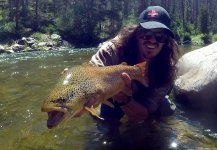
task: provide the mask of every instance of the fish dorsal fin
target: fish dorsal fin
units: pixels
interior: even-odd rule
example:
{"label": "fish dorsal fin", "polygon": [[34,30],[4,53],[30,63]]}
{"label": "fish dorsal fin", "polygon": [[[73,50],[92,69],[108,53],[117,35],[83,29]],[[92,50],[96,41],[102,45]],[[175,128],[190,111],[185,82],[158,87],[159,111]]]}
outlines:
{"label": "fish dorsal fin", "polygon": [[121,65],[129,65],[125,62],[122,62]]}
{"label": "fish dorsal fin", "polygon": [[93,65],[92,64],[88,62],[85,62],[81,64],[84,66],[95,66]]}
{"label": "fish dorsal fin", "polygon": [[148,87],[148,61],[145,61],[141,63],[134,65],[137,66],[140,70],[143,77],[144,77],[142,81],[139,81],[146,87]]}

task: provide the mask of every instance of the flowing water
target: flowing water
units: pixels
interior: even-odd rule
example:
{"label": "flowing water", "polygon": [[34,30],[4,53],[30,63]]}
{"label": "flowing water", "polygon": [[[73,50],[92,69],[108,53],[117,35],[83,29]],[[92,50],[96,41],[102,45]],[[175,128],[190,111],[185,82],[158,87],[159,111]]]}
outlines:
{"label": "flowing water", "polygon": [[[173,116],[159,119],[154,122],[138,124],[127,121],[126,117],[122,119],[122,123],[117,130],[110,132],[103,132],[102,128],[88,113],[78,118],[73,118],[64,124],[54,129],[47,129],[46,125],[47,113],[40,112],[41,106],[51,90],[58,80],[60,73],[64,68],[87,62],[96,51],[96,48],[90,48],[86,49],[73,49],[57,51],[22,53],[0,55],[0,141],[0,149],[5,150],[94,150],[113,150],[156,149],[160,150],[175,149],[217,149],[217,130],[212,119],[216,120],[215,116],[207,115],[205,120],[199,113],[192,112],[178,106],[177,110]],[[197,49],[194,47],[181,48],[185,51],[188,50]]]}

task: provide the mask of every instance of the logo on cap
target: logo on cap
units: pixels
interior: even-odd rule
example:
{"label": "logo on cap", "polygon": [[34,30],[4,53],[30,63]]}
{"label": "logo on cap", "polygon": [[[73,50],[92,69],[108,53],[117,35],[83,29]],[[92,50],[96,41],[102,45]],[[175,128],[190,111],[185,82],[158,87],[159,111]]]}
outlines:
{"label": "logo on cap", "polygon": [[147,14],[149,15],[148,16],[152,17],[150,18],[155,18],[158,14],[155,10],[153,10]]}

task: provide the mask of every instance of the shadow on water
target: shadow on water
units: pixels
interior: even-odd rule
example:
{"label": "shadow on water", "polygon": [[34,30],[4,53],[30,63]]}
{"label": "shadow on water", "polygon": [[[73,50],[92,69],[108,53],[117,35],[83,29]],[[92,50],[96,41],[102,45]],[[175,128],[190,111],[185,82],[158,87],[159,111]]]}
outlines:
{"label": "shadow on water", "polygon": [[160,150],[175,149],[202,149],[206,148],[211,149],[217,149],[216,140],[216,135],[217,131],[215,126],[208,126],[213,123],[206,124],[207,119],[199,119],[201,115],[189,115],[191,112],[180,107],[173,116],[152,121],[140,124],[131,123],[125,118],[121,121],[123,122],[115,132],[104,133],[98,130],[96,121],[91,118],[87,113],[79,118],[73,118],[66,123],[54,129],[47,129],[46,124],[47,114],[40,111],[43,102],[57,81],[61,72],[64,68],[73,66],[88,61],[97,49],[69,49],[71,50],[42,52],[24,53],[20,53],[8,55],[0,55],[0,92],[1,96],[0,103],[0,141],[1,149],[8,150],[15,150],[13,149],[25,150],[29,149],[34,150],[64,150],[68,149],[72,150],[93,150],[97,149],[101,150],[140,149],[156,149]]}

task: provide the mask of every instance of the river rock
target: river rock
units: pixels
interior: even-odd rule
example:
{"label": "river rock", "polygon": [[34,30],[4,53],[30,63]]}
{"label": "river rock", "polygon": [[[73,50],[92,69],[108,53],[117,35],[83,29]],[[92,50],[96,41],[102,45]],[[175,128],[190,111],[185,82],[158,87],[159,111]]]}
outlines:
{"label": "river rock", "polygon": [[24,45],[32,46],[35,42],[36,40],[34,38],[30,37],[22,37],[21,39],[17,40],[17,44]]}
{"label": "river rock", "polygon": [[61,36],[57,34],[52,34],[50,37],[50,39],[55,40],[62,40]]}
{"label": "river rock", "polygon": [[5,51],[5,50],[4,46],[0,45],[0,53],[4,53]]}
{"label": "river rock", "polygon": [[14,53],[15,52],[11,49],[10,49],[5,52],[8,54]]}
{"label": "river rock", "polygon": [[16,44],[18,43],[15,44],[11,47],[14,52],[16,52],[24,50],[25,46],[24,45]]}
{"label": "river rock", "polygon": [[46,41],[46,46],[49,47],[53,47],[53,45],[54,45],[52,41],[48,41],[47,43]]}
{"label": "river rock", "polygon": [[217,42],[216,42],[212,44],[204,47],[197,50],[192,51],[186,54],[181,57],[177,64],[178,70],[178,77],[175,81],[174,89],[174,93],[175,99],[176,101],[192,108],[195,108],[200,110],[209,111],[217,111]]}
{"label": "river rock", "polygon": [[47,43],[45,42],[42,42],[38,43],[38,46],[43,47],[41,46],[46,46]]}
{"label": "river rock", "polygon": [[0,50],[5,50],[4,46],[0,45]]}

